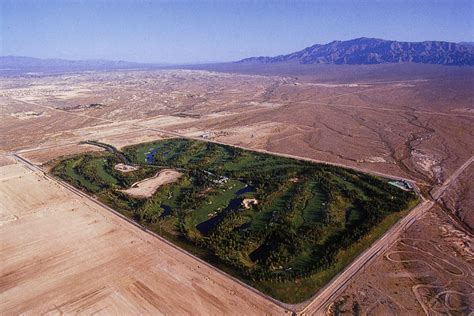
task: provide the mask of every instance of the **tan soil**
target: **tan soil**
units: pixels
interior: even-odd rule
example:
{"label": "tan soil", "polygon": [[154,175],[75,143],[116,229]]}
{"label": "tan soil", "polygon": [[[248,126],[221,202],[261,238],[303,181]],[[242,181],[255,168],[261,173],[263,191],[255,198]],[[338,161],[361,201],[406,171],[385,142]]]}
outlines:
{"label": "tan soil", "polygon": [[[465,161],[474,154],[474,117],[472,109],[473,100],[474,68],[421,65],[333,66],[295,66],[277,70],[264,67],[248,71],[267,75],[231,74],[190,70],[102,72],[25,78],[0,78],[0,153],[40,147],[40,151],[22,154],[39,164],[66,154],[76,152],[76,148],[60,147],[86,140],[98,140],[120,148],[131,144],[171,137],[156,130],[161,129],[199,137],[204,134],[215,140],[247,147],[311,158],[424,181],[426,191],[445,180]],[[422,313],[411,287],[418,284],[433,286],[446,285],[447,279],[424,279],[419,284],[414,275],[432,275],[424,270],[411,270],[388,260],[360,275],[362,280],[372,281],[370,289],[362,282],[356,282],[347,293],[360,303],[364,292],[375,299],[363,307],[370,314],[388,314],[387,308],[405,314]],[[86,271],[89,263],[77,257],[72,268],[67,262],[57,262],[55,268],[40,269],[21,289],[28,292],[23,301],[21,293],[2,295],[0,302],[9,306],[0,310],[14,311],[13,306],[28,305],[28,301],[38,304],[52,291],[46,302],[54,302],[54,295],[58,294],[57,307],[75,299],[88,288],[79,278],[71,280],[80,283],[69,290],[63,281],[56,281],[58,271],[63,265],[72,271]],[[472,227],[472,168],[442,198],[444,206]],[[59,238],[48,234],[55,217],[13,230],[8,227],[17,221],[7,221],[2,227],[2,241],[18,239],[18,232],[32,232],[27,242],[33,243],[35,233],[51,248],[52,242],[45,238]],[[173,307],[172,292],[181,298],[187,307],[190,301],[197,302],[193,306],[215,315],[212,299],[201,300],[199,287],[182,292],[178,286],[164,293],[172,300],[161,308]],[[424,220],[417,223],[418,237],[450,245],[462,245],[458,239],[443,239],[444,230],[436,230],[440,222]],[[89,240],[75,227],[71,233],[100,253],[116,246],[105,235]],[[131,302],[125,310],[138,313],[145,302],[121,299],[121,294],[110,295],[105,300],[121,308],[123,302]],[[29,199],[25,192],[41,190],[30,183],[25,189],[19,181],[3,196]],[[50,192],[47,199],[34,202],[27,209],[40,211],[50,206],[56,209],[56,203],[63,203]],[[8,255],[17,255],[33,265],[46,249],[22,253],[10,249]],[[147,269],[153,269],[154,260],[150,260],[150,266],[141,266],[139,274],[148,276],[143,284],[156,290],[158,286]],[[100,102],[105,107],[68,112],[57,109]],[[156,248],[122,250],[126,258],[138,253],[148,259]],[[62,247],[51,249],[60,253],[72,247],[78,247],[76,239],[68,235]],[[228,297],[213,288],[212,294],[220,304],[228,303]],[[123,270],[109,271],[106,280],[121,279]],[[23,120],[11,115],[28,112],[42,113]],[[176,275],[160,274],[161,282],[175,282]],[[11,164],[11,158],[0,158],[0,165]],[[444,226],[452,221],[439,213]],[[185,259],[182,274],[190,273]],[[428,266],[438,261],[430,258],[425,261]],[[352,309],[350,299],[343,309]],[[81,310],[82,304],[76,303],[76,311]],[[9,220],[18,214],[4,215]],[[111,267],[119,259],[113,256]],[[67,228],[74,227],[62,219]],[[408,311],[402,308],[405,301]],[[33,302],[35,294],[40,298]]]}
{"label": "tan soil", "polygon": [[430,315],[453,314],[466,315],[474,309],[474,299],[472,295],[474,287],[474,258],[472,250],[474,246],[474,239],[454,226],[439,207],[435,206],[420,220],[401,236],[399,241],[372,265],[358,276],[328,310],[328,314],[336,314],[336,310],[342,315],[352,315],[358,307],[360,315]]}
{"label": "tan soil", "polygon": [[18,112],[11,114],[11,116],[19,119],[24,120],[40,117],[44,115],[46,115],[42,112],[26,111],[28,112]]}
{"label": "tan soil", "polygon": [[[422,65],[378,65],[380,66],[310,67],[319,70],[310,74],[301,69],[301,76],[279,76],[277,70],[268,76],[233,74],[188,70],[115,72],[56,76],[52,77],[0,79],[0,84],[5,86],[0,93],[3,102],[0,149],[9,150],[84,140],[110,141],[114,146],[120,147],[161,137],[154,129],[166,129],[196,136],[208,133],[217,140],[239,145],[345,164],[422,180],[428,182],[442,182],[446,175],[456,170],[458,162],[470,157],[474,143],[471,136],[474,117],[470,110],[474,99],[472,89],[474,71],[469,68],[451,68]],[[56,109],[90,103],[99,103],[107,106],[76,112],[64,112]],[[12,117],[8,114],[30,111],[47,115],[23,121]]]}
{"label": "tan soil", "polygon": [[0,151],[0,167],[3,166],[8,165],[14,163],[14,161],[13,157],[8,156],[4,153]]}
{"label": "tan soil", "polygon": [[473,183],[474,175],[474,164],[471,164],[465,171],[449,188],[441,197],[443,204],[449,209],[453,211],[453,213],[473,231],[474,231],[474,187]]}
{"label": "tan soil", "polygon": [[0,236],[1,243],[0,260],[2,264],[0,279],[0,313],[4,315],[29,314],[34,315],[46,313],[61,314],[121,314],[220,315],[224,314],[247,315],[284,314],[283,310],[214,270],[114,215],[85,198],[80,197],[46,178],[19,165],[0,166],[0,219],[1,223]]}
{"label": "tan soil", "polygon": [[35,149],[21,153],[20,155],[33,163],[38,165],[42,165],[54,159],[61,157],[65,157],[87,152],[92,152],[103,151],[103,149],[99,147],[85,144],[68,144],[63,146],[55,146],[48,148],[41,148]]}
{"label": "tan soil", "polygon": [[182,175],[182,173],[172,169],[163,169],[154,176],[150,178],[135,183],[128,189],[120,191],[130,195],[134,197],[143,198],[152,196],[160,186],[176,182]]}

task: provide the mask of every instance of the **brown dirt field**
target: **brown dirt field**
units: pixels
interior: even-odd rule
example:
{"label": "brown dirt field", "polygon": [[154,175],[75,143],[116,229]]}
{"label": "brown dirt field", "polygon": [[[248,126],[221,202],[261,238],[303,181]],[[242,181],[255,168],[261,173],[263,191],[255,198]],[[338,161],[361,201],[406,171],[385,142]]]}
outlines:
{"label": "brown dirt field", "polygon": [[182,173],[172,169],[163,169],[154,176],[150,178],[134,183],[129,189],[120,191],[135,197],[144,198],[152,196],[160,186],[176,182],[182,175]]}
{"label": "brown dirt field", "polygon": [[[0,153],[39,147],[43,150],[22,155],[39,164],[79,149],[71,145],[85,140],[97,140],[118,147],[168,137],[159,131],[163,129],[185,135],[196,136],[251,148],[311,158],[413,179],[424,183],[423,192],[427,192],[444,181],[468,159],[474,155],[474,68],[408,64],[403,65],[345,66],[324,65],[281,67],[242,67],[237,69],[179,70],[104,72],[30,77],[0,78]],[[439,295],[447,299],[433,307],[442,306],[452,298],[450,287],[464,291],[464,286],[450,285],[446,276],[423,269],[407,268],[405,264],[382,259],[364,273],[342,296],[355,297],[342,305],[342,309],[349,311],[356,300],[368,314],[390,314],[390,310],[402,314],[422,313],[427,285],[433,294],[442,286],[448,289]],[[472,165],[442,197],[444,212],[450,211],[472,228]],[[8,310],[13,311],[34,296],[36,285],[38,297],[45,297],[46,289],[51,292],[50,303],[56,294],[63,298],[61,304],[81,294],[73,288],[68,297],[64,283],[43,284],[57,271],[49,268],[38,272],[29,285],[24,302],[20,297],[8,296]],[[459,245],[459,239],[448,239],[439,225],[456,225],[453,219],[435,209],[434,213],[440,220],[426,219],[420,221],[407,233],[406,238],[426,239],[449,247]],[[213,314],[215,306],[211,299],[200,299],[198,291],[187,290],[183,305],[190,306],[189,301],[202,302],[194,307]],[[104,236],[104,243],[77,235],[98,250],[126,247],[122,239],[115,245]],[[42,210],[64,198],[50,192],[47,199],[29,205],[29,210]],[[31,224],[17,229],[31,229],[40,236],[51,238],[47,230],[54,224],[39,220],[36,226]],[[111,294],[102,301],[135,308],[149,304],[120,298]],[[145,286],[157,290],[156,282],[136,278],[142,283],[131,286],[135,294]],[[7,196],[22,197],[26,191],[18,181],[15,187],[10,187]],[[139,254],[147,258],[163,246],[158,243],[156,248],[143,248]],[[9,229],[18,221],[7,221],[2,227],[16,238],[19,230]],[[92,109],[74,109],[78,104],[85,105],[100,102],[104,107]],[[214,288],[211,292],[224,306],[228,299]],[[161,282],[175,282],[176,275],[159,275]],[[183,263],[183,274],[190,277],[193,266]],[[144,263],[138,273],[151,278]],[[122,256],[135,256],[137,249],[128,249]],[[425,266],[436,265],[438,259],[427,258]],[[68,245],[62,251],[77,243],[73,237],[67,237]],[[0,157],[0,165],[10,164],[12,159]],[[417,284],[421,286],[417,299],[412,289]],[[166,295],[174,291],[180,295],[180,288],[173,285]],[[246,304],[261,303],[251,296]],[[108,281],[113,279],[113,271],[107,271]],[[401,273],[391,278],[392,268]],[[28,259],[22,254],[24,260],[34,261],[33,253]],[[155,259],[148,259],[153,271]],[[416,274],[420,275],[423,282],[417,283]],[[370,293],[367,300],[359,292]],[[87,264],[75,258],[75,264]],[[213,71],[241,72],[231,74]],[[361,280],[371,281],[370,287]],[[400,249],[412,246],[399,245]],[[255,313],[263,313],[263,307]]]}
{"label": "brown dirt field", "polygon": [[15,161],[14,160],[13,158],[6,155],[0,151],[0,167],[3,166],[11,164]]}
{"label": "brown dirt field", "polygon": [[52,313],[111,314],[202,314],[211,315],[234,314],[284,314],[283,310],[229,279],[156,238],[151,236],[91,202],[74,194],[43,176],[27,169],[20,164],[0,167],[1,228],[0,233],[1,246],[0,257],[2,264],[0,280],[0,310],[3,315]]}
{"label": "brown dirt field", "polygon": [[119,150],[126,146],[132,145],[134,144],[148,142],[166,138],[168,137],[158,132],[150,131],[145,131],[141,130],[141,131],[132,132],[124,134],[119,135],[115,135],[103,137],[98,139],[101,142],[109,144],[115,147]]}
{"label": "brown dirt field", "polygon": [[[375,66],[320,67],[294,68],[301,70],[300,76],[277,69],[267,76],[182,70],[110,72],[8,79],[0,93],[5,103],[3,107],[0,148],[6,150],[51,145],[67,141],[92,139],[111,142],[119,147],[161,136],[154,129],[165,129],[189,135],[212,134],[213,139],[225,142],[355,166],[412,178],[435,184],[442,182],[446,175],[455,170],[459,162],[467,159],[473,154],[474,142],[473,86],[474,71],[468,67],[461,68],[420,65],[379,65]],[[29,111],[45,112],[48,116],[34,117],[24,121],[9,114]],[[105,106],[99,108],[68,111],[72,106],[99,102]],[[313,68],[318,72],[310,74]]]}
{"label": "brown dirt field", "polygon": [[41,148],[34,150],[28,151],[21,153],[21,156],[33,163],[38,165],[42,165],[47,163],[52,160],[57,158],[70,156],[86,152],[92,152],[103,151],[103,149],[96,146],[89,145],[85,144],[69,144],[61,146],[55,146],[48,148]]}
{"label": "brown dirt field", "polygon": [[465,171],[450,187],[442,196],[441,199],[444,206],[448,209],[453,211],[455,215],[471,229],[471,231],[474,231],[474,188],[473,184],[474,174],[474,164],[471,164]]}
{"label": "brown dirt field", "polygon": [[466,315],[474,309],[473,283],[474,277],[474,239],[451,223],[450,219],[438,207],[434,207],[424,217],[403,234],[398,242],[364,272],[359,275],[329,309],[328,314],[351,315],[358,313],[362,315],[447,315]]}

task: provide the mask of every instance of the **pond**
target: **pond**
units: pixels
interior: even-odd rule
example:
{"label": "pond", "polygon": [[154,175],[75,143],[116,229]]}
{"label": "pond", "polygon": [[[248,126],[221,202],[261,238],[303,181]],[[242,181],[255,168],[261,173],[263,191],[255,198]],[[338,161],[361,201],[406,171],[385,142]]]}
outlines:
{"label": "pond", "polygon": [[155,154],[157,153],[159,148],[156,148],[149,151],[150,152],[145,153],[146,157],[146,161],[149,165],[153,163],[154,161]]}
{"label": "pond", "polygon": [[162,214],[160,215],[160,219],[161,219],[167,216],[171,215],[171,209],[172,211],[171,207],[165,204],[161,204],[160,206],[163,210]]}
{"label": "pond", "polygon": [[145,153],[146,158],[145,158],[148,165],[149,165],[153,164],[155,160],[155,156],[158,151],[161,150],[160,156],[161,154],[162,158],[163,159],[171,159],[175,157],[176,155],[177,154],[172,155],[172,150],[170,153],[170,149],[164,148],[161,146],[158,147],[153,149],[151,149]]}
{"label": "pond", "polygon": [[224,218],[228,213],[236,211],[241,207],[242,199],[241,195],[250,192],[254,192],[254,187],[247,185],[245,187],[235,192],[235,199],[230,200],[226,208],[221,211],[215,216],[197,225],[196,227],[202,234],[206,235],[216,227]]}

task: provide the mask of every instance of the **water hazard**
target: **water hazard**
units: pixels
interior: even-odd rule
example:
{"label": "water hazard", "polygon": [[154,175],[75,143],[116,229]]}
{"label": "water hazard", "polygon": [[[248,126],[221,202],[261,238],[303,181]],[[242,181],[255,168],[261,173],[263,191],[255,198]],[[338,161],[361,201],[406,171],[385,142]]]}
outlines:
{"label": "water hazard", "polygon": [[161,213],[160,218],[163,218],[167,216],[171,215],[171,209],[172,211],[171,207],[165,204],[161,204],[160,206],[163,210],[162,215]]}
{"label": "water hazard", "polygon": [[233,212],[238,210],[241,205],[242,199],[242,195],[249,192],[254,192],[254,187],[248,185],[243,188],[237,191],[235,194],[236,197],[234,199],[230,200],[226,208],[221,211],[215,216],[206,221],[200,223],[195,227],[203,234],[207,234],[215,228],[224,218],[229,212]]}
{"label": "water hazard", "polygon": [[145,153],[146,157],[146,161],[149,165],[153,163],[154,162],[154,158],[157,152],[158,152],[158,148],[155,148],[155,149],[148,151],[150,152]]}

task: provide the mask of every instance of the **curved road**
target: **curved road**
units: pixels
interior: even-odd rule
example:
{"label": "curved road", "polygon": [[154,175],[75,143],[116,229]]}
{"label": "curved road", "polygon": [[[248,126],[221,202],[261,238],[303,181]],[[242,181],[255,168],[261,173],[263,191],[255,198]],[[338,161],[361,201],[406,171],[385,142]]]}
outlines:
{"label": "curved road", "polygon": [[326,310],[330,303],[340,295],[354,276],[369,266],[374,260],[385,252],[390,246],[396,242],[401,233],[411,226],[415,222],[423,216],[436,202],[453,181],[455,181],[462,173],[474,160],[474,155],[462,165],[432,194],[434,200],[425,199],[407,215],[390,228],[387,232],[360,255],[342,272],[330,281],[325,287],[315,294],[310,302],[305,306],[298,310],[298,314],[305,315],[305,314],[314,315],[324,315]]}
{"label": "curved road", "polygon": [[[284,304],[284,303],[277,301],[230,276],[228,276],[245,287],[273,302],[288,311],[292,311],[298,314],[324,314],[324,310],[328,306],[332,299],[336,298],[346,287],[352,278],[359,272],[364,269],[395,242],[399,235],[430,209],[452,182],[474,161],[473,156],[458,169],[438,188],[432,194],[433,200],[426,200],[422,197],[423,201],[410,212],[409,214],[399,221],[371,246],[358,257],[342,272],[334,278],[322,289],[314,295],[312,299],[297,305]],[[222,142],[206,140],[215,143],[258,152],[317,163],[341,167],[378,176],[422,184],[423,182],[374,171],[368,170],[363,168],[334,163],[303,157],[287,154],[271,152],[266,150],[258,149],[246,148],[242,146],[227,144]],[[186,253],[186,252],[170,243],[161,237],[147,230],[135,223],[124,217],[119,213],[89,196],[62,181],[46,176],[59,183],[73,192],[87,198],[119,216],[176,248]],[[152,128],[135,123],[120,122],[132,127],[144,130],[149,130],[171,136],[191,139],[204,140],[199,137],[192,137],[171,131],[157,128]],[[51,110],[58,111],[99,120],[105,123],[116,123],[116,121],[92,116],[85,114],[74,113],[42,105],[34,104]],[[29,168],[44,173],[41,169],[16,154],[13,154],[16,160],[27,166]],[[188,253],[192,257],[206,264],[200,259]],[[220,273],[224,273],[218,269],[212,268]]]}

